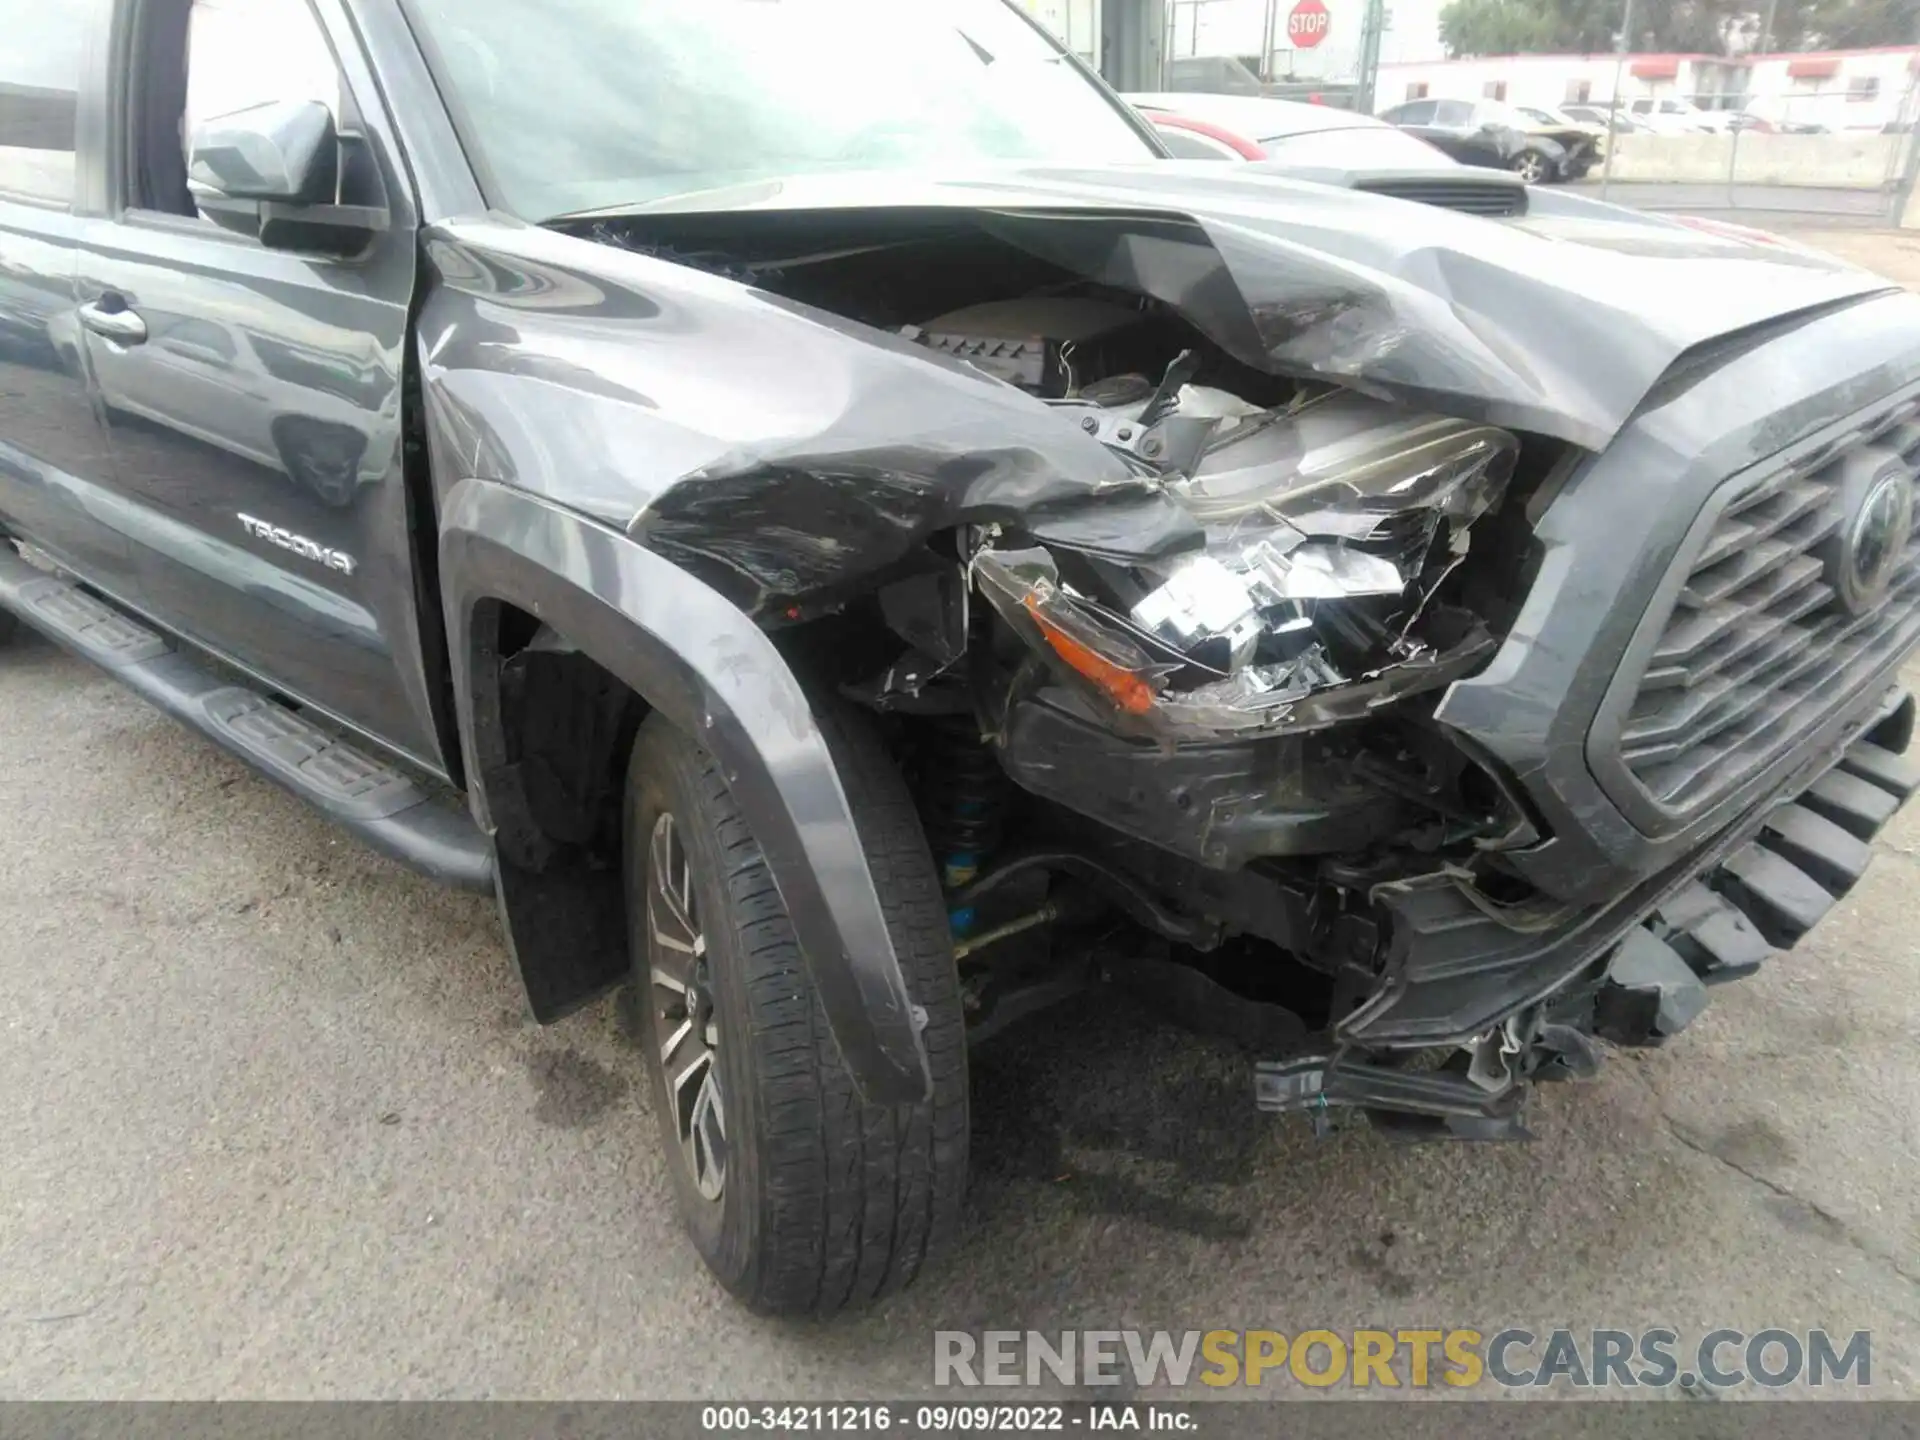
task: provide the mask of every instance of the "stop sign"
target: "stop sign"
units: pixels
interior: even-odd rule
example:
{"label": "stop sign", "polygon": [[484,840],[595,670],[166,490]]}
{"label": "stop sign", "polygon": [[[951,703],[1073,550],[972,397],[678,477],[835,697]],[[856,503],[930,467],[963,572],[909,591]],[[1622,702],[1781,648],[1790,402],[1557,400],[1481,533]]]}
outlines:
{"label": "stop sign", "polygon": [[1287,33],[1293,47],[1303,49],[1316,47],[1326,38],[1330,27],[1330,15],[1323,0],[1298,0],[1287,19]]}

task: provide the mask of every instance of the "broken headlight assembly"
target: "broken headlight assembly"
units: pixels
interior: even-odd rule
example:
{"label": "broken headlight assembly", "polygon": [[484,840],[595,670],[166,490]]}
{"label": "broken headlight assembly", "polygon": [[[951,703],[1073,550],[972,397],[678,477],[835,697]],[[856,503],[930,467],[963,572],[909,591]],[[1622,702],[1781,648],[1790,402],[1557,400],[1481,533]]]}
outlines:
{"label": "broken headlight assembly", "polygon": [[[1198,441],[1156,447],[1187,452],[1165,489],[1205,528],[1206,545],[1147,565],[1069,564],[1044,548],[1000,549],[990,540],[973,554],[974,577],[985,597],[1063,679],[1107,708],[1119,729],[1172,741],[1313,729],[1364,715],[1383,703],[1448,683],[1483,662],[1494,640],[1474,616],[1441,600],[1442,585],[1470,553],[1473,526],[1499,503],[1514,468],[1519,443],[1509,431],[1455,419],[1414,413],[1346,391],[1334,391],[1278,411],[1254,411],[1214,392],[1188,387],[1159,422]],[[1154,447],[1152,421],[1134,447]]]}

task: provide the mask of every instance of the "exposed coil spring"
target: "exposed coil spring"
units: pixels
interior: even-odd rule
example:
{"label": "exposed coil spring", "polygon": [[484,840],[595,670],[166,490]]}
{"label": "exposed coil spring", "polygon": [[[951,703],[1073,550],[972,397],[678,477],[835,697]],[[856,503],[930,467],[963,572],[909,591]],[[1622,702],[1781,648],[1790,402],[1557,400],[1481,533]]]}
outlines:
{"label": "exposed coil spring", "polygon": [[1009,795],[1009,781],[970,717],[944,717],[927,725],[919,758],[919,799],[924,829],[947,889],[969,883],[1001,842]]}

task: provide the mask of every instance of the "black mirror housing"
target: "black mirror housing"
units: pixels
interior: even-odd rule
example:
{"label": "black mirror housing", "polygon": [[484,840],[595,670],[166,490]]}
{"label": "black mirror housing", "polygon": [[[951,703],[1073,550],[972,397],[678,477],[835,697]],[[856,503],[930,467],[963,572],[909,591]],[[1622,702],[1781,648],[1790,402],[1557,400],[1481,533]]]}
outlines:
{"label": "black mirror housing", "polygon": [[237,233],[255,235],[266,247],[352,256],[387,227],[388,217],[383,206],[339,204],[343,142],[329,107],[318,101],[268,103],[212,119],[193,129],[188,177],[197,207],[212,222]]}
{"label": "black mirror housing", "polygon": [[388,228],[388,211],[378,207],[337,205],[292,205],[263,201],[259,207],[259,240],[270,249],[305,250],[348,256],[363,250],[370,240]]}

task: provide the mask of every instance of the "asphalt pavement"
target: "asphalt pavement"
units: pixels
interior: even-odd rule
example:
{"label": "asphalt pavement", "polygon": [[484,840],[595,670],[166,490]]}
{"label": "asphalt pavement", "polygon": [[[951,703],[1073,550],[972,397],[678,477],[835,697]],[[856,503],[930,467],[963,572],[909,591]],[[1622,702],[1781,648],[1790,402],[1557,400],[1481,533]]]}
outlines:
{"label": "asphalt pavement", "polygon": [[0,1397],[879,1397],[927,1391],[935,1329],[1502,1326],[1873,1330],[1875,1392],[1911,1393],[1920,1379],[1920,937],[1920,805],[1889,829],[1869,876],[1804,946],[1716,996],[1703,1018],[1664,1051],[1613,1055],[1597,1081],[1540,1092],[1532,1145],[1394,1148],[1363,1129],[1323,1141],[1253,1111],[1245,1054],[1171,1030],[1121,996],[1100,997],[1007,1034],[974,1058],[975,1171],[963,1250],[904,1297],[834,1323],[784,1324],[747,1315],[715,1288],[677,1232],[638,1057],[614,998],[547,1030],[529,1021],[486,901],[437,889],[344,838],[295,801],[46,642],[27,637],[0,657]]}

